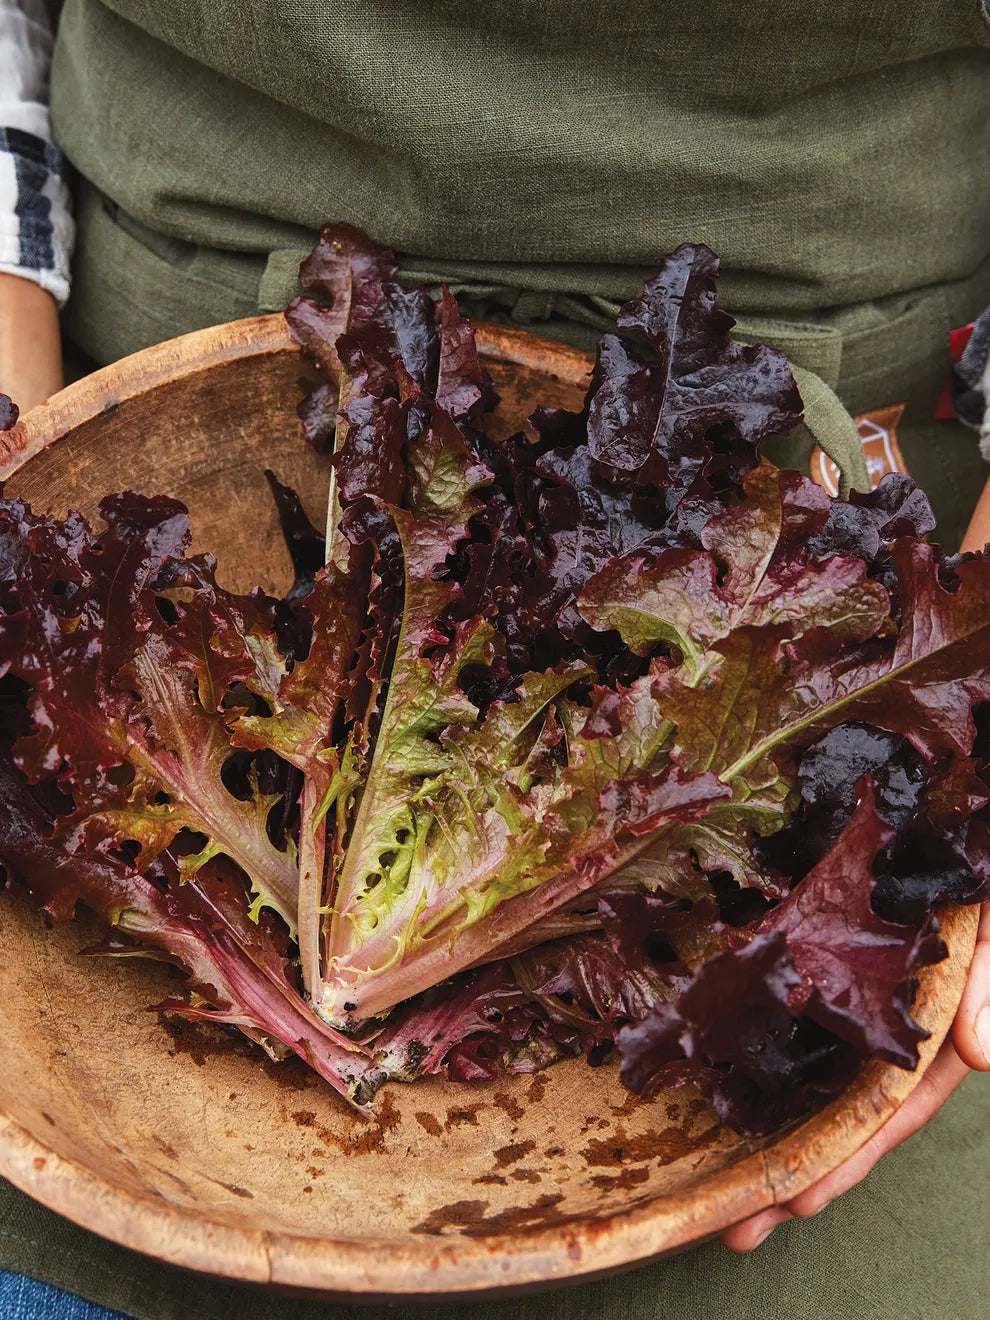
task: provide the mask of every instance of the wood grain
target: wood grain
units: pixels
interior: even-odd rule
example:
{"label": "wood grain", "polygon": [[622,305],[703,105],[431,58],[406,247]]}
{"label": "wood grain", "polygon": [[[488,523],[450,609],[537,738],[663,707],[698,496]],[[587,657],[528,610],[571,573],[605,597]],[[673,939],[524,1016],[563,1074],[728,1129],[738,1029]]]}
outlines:
{"label": "wood grain", "polygon": [[[0,1173],[43,1203],[111,1239],[190,1269],[309,1294],[375,1298],[483,1296],[596,1277],[678,1250],[805,1188],[859,1148],[909,1095],[921,1076],[871,1064],[838,1103],[773,1142],[749,1143],[722,1128],[698,1097],[680,1090],[640,1105],[621,1088],[614,1066],[593,1070],[574,1060],[538,1075],[477,1087],[434,1081],[386,1087],[373,1122],[354,1116],[301,1064],[272,1065],[235,1039],[198,1026],[171,1035],[147,1009],[169,985],[167,971],[156,964],[78,958],[95,933],[84,925],[52,931],[15,900],[0,903]],[[128,487],[180,497],[190,506],[197,548],[216,552],[222,580],[236,588],[284,588],[290,572],[261,470],[268,465],[297,489],[316,518],[328,486],[325,465],[300,442],[294,412],[300,363],[278,317],[264,317],[202,331],[136,355],[80,381],[22,419],[0,456],[7,492],[55,513],[74,506],[92,517],[103,494]],[[575,405],[591,365],[584,355],[519,332],[480,326],[479,341],[503,401],[501,428],[519,428],[536,400]],[[959,910],[944,918],[951,958],[923,974],[916,1014],[933,1035],[922,1051],[927,1064],[951,1023],[973,951],[977,913]]]}

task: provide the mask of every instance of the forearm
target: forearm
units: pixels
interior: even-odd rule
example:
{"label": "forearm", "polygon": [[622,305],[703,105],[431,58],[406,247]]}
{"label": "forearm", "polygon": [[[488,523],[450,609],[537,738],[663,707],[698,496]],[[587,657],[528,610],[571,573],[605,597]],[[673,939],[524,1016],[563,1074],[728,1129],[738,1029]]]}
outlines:
{"label": "forearm", "polygon": [[52,143],[47,102],[52,37],[45,0],[0,0],[0,391],[9,395],[24,412],[61,387],[62,374],[57,307],[69,295],[68,263],[73,237],[68,191],[64,182],[61,156]]}
{"label": "forearm", "polygon": [[24,413],[62,387],[62,362],[57,308],[53,296],[32,280],[0,272],[0,391],[9,395]]}

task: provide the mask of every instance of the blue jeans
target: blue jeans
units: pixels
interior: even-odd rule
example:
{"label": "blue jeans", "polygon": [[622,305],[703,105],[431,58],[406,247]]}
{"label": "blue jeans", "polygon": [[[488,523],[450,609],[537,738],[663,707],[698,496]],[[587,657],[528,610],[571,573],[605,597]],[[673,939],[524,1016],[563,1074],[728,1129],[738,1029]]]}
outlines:
{"label": "blue jeans", "polygon": [[111,1311],[63,1291],[16,1274],[0,1272],[0,1317],[4,1320],[127,1320],[119,1312]]}

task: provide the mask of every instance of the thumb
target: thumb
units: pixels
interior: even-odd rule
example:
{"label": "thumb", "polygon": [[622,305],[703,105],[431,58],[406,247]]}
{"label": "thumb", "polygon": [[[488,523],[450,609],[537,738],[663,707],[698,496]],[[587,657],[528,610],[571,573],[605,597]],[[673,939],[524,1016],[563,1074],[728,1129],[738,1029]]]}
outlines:
{"label": "thumb", "polygon": [[958,1013],[953,1026],[953,1042],[960,1057],[970,1068],[982,1071],[990,1071],[990,904],[984,906],[975,954]]}

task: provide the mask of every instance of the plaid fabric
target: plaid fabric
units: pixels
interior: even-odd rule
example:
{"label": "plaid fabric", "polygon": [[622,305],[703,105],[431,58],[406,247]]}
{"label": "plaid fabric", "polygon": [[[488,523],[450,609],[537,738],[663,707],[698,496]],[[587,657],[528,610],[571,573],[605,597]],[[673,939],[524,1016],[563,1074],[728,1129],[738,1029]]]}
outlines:
{"label": "plaid fabric", "polygon": [[960,419],[980,432],[980,447],[984,458],[990,463],[990,307],[977,320],[966,348],[960,360],[953,369],[952,382],[953,406]]}
{"label": "plaid fabric", "polygon": [[50,291],[61,305],[69,293],[69,259],[73,238],[73,225],[61,154],[52,143],[48,111],[48,80],[52,42],[43,0],[0,0],[0,271],[31,278]]}
{"label": "plaid fabric", "polygon": [[5,230],[0,247],[0,264],[28,271],[55,273],[57,260],[52,210],[61,182],[61,155],[52,144],[20,129],[0,127],[0,200],[5,203]]}

